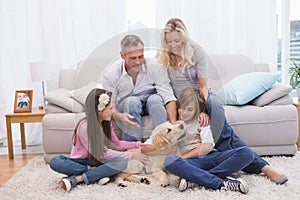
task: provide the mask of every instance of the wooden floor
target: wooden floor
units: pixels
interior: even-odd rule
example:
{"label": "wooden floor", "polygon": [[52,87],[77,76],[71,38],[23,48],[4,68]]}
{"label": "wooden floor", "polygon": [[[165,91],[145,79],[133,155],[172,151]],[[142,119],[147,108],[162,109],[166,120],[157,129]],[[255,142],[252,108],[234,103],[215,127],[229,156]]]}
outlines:
{"label": "wooden floor", "polygon": [[14,159],[10,159],[9,160],[8,155],[0,155],[0,187],[12,177],[19,169],[27,164],[29,160],[39,155],[44,155],[41,153],[31,154],[27,154],[26,153],[22,154],[18,154],[14,155]]}

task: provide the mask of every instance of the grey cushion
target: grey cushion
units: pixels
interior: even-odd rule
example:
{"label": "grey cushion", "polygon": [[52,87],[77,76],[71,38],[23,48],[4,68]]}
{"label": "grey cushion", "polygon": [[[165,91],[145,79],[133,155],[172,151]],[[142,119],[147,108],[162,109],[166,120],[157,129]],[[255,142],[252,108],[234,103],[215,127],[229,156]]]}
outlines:
{"label": "grey cushion", "polygon": [[89,84],[77,89],[71,91],[71,97],[82,104],[83,106],[85,103],[86,98],[91,90],[95,88],[103,88],[102,85],[96,82],[90,82]]}
{"label": "grey cushion", "polygon": [[293,103],[293,100],[291,96],[290,95],[286,95],[282,97],[278,99],[277,99],[274,101],[273,101],[267,105],[289,105]]}
{"label": "grey cushion", "polygon": [[78,102],[71,98],[71,94],[70,90],[62,88],[58,88],[49,92],[45,95],[45,100],[52,104],[54,104],[65,109],[66,110],[76,113],[80,113],[84,111],[84,107]]}
{"label": "grey cushion", "polygon": [[286,84],[280,83],[276,83],[278,84],[274,84],[271,89],[270,89],[261,95],[254,99],[251,103],[252,104],[258,106],[263,106],[267,105],[276,100],[280,98],[289,94],[292,90],[291,86],[290,86]]}

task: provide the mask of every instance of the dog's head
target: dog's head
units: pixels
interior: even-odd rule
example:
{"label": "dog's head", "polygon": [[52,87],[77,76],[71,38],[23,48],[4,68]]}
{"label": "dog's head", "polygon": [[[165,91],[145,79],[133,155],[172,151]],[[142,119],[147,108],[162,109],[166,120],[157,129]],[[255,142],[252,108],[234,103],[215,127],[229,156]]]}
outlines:
{"label": "dog's head", "polygon": [[153,144],[157,150],[162,150],[168,146],[168,145],[172,145],[176,144],[177,141],[185,136],[184,124],[179,124],[173,125],[169,122],[168,121],[164,123],[159,125],[153,130],[151,135]]}

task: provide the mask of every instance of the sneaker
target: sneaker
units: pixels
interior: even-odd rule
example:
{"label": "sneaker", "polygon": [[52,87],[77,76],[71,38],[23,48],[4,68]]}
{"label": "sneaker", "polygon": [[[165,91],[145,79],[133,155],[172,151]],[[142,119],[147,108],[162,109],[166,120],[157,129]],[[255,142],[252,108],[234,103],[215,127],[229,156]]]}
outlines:
{"label": "sneaker", "polygon": [[101,178],[98,182],[99,185],[104,185],[110,181],[110,178],[108,177],[103,177],[105,178]]}
{"label": "sneaker", "polygon": [[180,192],[182,192],[189,188],[193,188],[198,186],[197,185],[196,183],[188,182],[186,179],[182,178],[179,184],[179,187],[178,188]]}
{"label": "sneaker", "polygon": [[69,176],[71,177],[63,178],[62,181],[62,186],[64,190],[68,192],[75,187],[77,183],[77,178],[76,180],[75,176]]}
{"label": "sneaker", "polygon": [[241,179],[242,178],[237,178],[237,179],[230,177],[228,177],[224,179],[223,186],[222,185],[221,190],[225,190],[225,191],[229,190],[234,191],[238,191],[244,194],[248,193],[249,190],[248,185],[245,180]]}

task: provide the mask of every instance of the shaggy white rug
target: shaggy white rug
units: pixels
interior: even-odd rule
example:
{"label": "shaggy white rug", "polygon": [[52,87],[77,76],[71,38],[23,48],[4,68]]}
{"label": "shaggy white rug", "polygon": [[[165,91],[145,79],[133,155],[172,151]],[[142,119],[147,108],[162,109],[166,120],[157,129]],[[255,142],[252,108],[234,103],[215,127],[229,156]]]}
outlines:
{"label": "shaggy white rug", "polygon": [[269,181],[265,176],[259,175],[241,175],[249,183],[250,189],[249,193],[245,195],[238,192],[225,191],[215,191],[207,190],[203,188],[189,189],[184,192],[179,192],[176,187],[172,186],[164,188],[160,187],[158,183],[150,177],[151,183],[150,185],[132,183],[128,183],[126,188],[121,188],[113,183],[109,183],[103,186],[97,184],[85,185],[84,184],[78,185],[70,192],[66,192],[61,188],[60,181],[63,175],[53,172],[44,161],[42,156],[35,157],[5,184],[0,189],[0,197],[2,200],[11,199],[69,199],[130,199],[179,199],[186,199],[190,200],[195,199],[253,199],[266,199],[270,200],[279,199],[300,199],[300,153],[292,157],[267,157],[265,158],[273,167],[286,175],[290,179],[285,185],[279,186]]}

